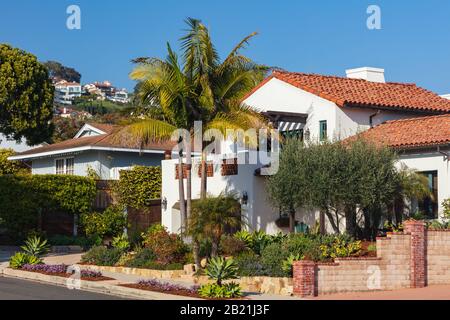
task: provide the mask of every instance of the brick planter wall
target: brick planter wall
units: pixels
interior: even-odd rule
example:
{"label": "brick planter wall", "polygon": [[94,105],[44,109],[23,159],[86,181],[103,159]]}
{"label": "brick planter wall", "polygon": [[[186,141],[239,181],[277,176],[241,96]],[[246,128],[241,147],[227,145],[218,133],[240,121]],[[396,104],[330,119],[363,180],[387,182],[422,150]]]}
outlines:
{"label": "brick planter wall", "polygon": [[429,284],[450,284],[450,230],[426,230],[424,221],[408,221],[404,223],[405,227],[405,233],[392,233],[384,238],[377,238],[377,258],[345,258],[335,259],[334,263],[318,264],[308,261],[302,261],[294,263],[294,294],[304,297],[311,296],[311,292],[316,295],[340,292],[383,290],[391,290],[403,288],[416,288],[423,287]]}

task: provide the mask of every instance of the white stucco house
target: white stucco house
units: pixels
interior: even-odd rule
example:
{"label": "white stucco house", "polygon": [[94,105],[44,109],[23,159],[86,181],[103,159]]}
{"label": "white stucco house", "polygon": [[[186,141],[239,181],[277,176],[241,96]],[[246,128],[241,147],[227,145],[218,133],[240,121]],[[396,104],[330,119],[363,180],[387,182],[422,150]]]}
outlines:
{"label": "white stucco house", "polygon": [[[384,69],[365,67],[346,71],[346,77],[329,76],[281,71],[275,71],[244,98],[242,102],[263,112],[282,133],[317,139],[341,140],[366,131],[374,135],[392,130],[400,132],[396,137],[402,140],[402,134],[409,138],[416,137],[420,142],[428,139],[428,143],[416,143],[414,139],[403,145],[390,142],[396,140],[386,139],[386,143],[399,151],[403,163],[429,176],[430,186],[437,195],[437,201],[423,205],[435,218],[442,212],[441,201],[450,197],[450,178],[448,170],[450,138],[450,101],[432,92],[412,84],[385,82]],[[273,233],[287,230],[276,223],[281,213],[267,201],[265,190],[265,178],[257,173],[262,164],[238,164],[235,169],[225,174],[221,162],[212,165],[208,179],[208,193],[216,195],[225,190],[234,190],[240,194],[242,207],[242,217],[247,221],[249,228]],[[162,162],[163,179],[162,197],[167,203],[162,209],[162,223],[173,232],[179,232],[181,223],[176,207],[178,196],[177,188],[178,184],[175,174],[176,159]],[[319,212],[299,210],[295,218],[311,226],[319,219]],[[198,196],[200,188],[200,179],[196,172],[194,161],[192,189],[194,198]],[[232,151],[223,148],[224,158],[236,158]],[[439,139],[429,139],[430,132],[439,132]],[[416,125],[422,129],[416,130]],[[413,118],[414,121],[404,120]]]}
{"label": "white stucco house", "polygon": [[69,140],[36,148],[19,153],[9,158],[9,160],[18,160],[31,162],[32,174],[66,174],[70,175],[87,176],[89,168],[94,170],[102,180],[114,180],[119,178],[120,171],[128,169],[135,165],[152,166],[160,166],[161,162],[165,157],[165,154],[172,149],[173,144],[169,143],[152,143],[142,146],[138,143],[134,143],[127,137],[117,138],[117,134],[121,127],[106,124],[90,123],[84,125],[75,136],[74,138]]}

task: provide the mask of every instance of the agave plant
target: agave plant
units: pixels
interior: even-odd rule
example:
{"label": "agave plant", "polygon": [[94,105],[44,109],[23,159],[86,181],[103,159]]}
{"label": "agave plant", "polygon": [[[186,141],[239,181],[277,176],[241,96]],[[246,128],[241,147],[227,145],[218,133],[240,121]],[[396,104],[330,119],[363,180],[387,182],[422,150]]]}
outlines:
{"label": "agave plant", "polygon": [[233,259],[226,259],[222,257],[216,257],[211,259],[210,259],[206,268],[205,272],[211,279],[215,280],[218,286],[222,286],[222,281],[230,279],[237,279],[237,274],[238,268],[236,264]]}
{"label": "agave plant", "polygon": [[29,238],[25,241],[25,245],[20,248],[26,253],[32,256],[39,257],[44,254],[48,252],[50,247],[48,244],[46,239],[42,240],[41,239],[40,237],[34,236]]}
{"label": "agave plant", "polygon": [[36,256],[21,252],[17,252],[16,254],[11,257],[9,262],[9,266],[14,269],[19,269],[23,267],[25,265],[34,265],[41,264],[42,260],[37,257]]}

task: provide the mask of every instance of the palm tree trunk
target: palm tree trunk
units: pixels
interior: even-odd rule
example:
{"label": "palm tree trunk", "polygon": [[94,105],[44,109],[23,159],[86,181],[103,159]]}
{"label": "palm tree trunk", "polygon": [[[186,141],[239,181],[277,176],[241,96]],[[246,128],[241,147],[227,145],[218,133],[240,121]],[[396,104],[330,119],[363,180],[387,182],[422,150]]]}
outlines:
{"label": "palm tree trunk", "polygon": [[212,238],[211,249],[211,257],[217,257],[218,255],[219,245],[219,241],[221,240],[213,239]]}
{"label": "palm tree trunk", "polygon": [[194,261],[196,268],[197,271],[201,269],[200,252],[200,245],[198,239],[194,238],[193,241],[192,247],[193,251]]}
{"label": "palm tree trunk", "polygon": [[190,145],[186,151],[187,172],[186,189],[186,202],[185,223],[185,228],[187,228],[187,226],[188,220],[191,214],[192,206],[192,159]]}
{"label": "palm tree trunk", "polygon": [[201,184],[200,197],[201,199],[205,199],[207,194],[207,170],[206,157],[206,153],[202,151],[201,162]]}
{"label": "palm tree trunk", "polygon": [[184,220],[186,215],[186,207],[184,194],[184,190],[183,169],[183,162],[182,153],[180,153],[179,158],[178,168],[179,188],[179,195],[180,213],[182,222],[181,227],[182,228],[181,233],[183,234],[185,230],[184,229],[186,221]]}

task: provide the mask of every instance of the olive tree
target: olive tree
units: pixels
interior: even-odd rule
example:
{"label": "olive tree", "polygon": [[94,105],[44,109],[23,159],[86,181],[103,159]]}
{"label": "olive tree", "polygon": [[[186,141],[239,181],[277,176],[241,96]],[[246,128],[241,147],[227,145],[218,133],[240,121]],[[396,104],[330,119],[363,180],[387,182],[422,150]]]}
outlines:
{"label": "olive tree", "polygon": [[53,130],[50,122],[53,112],[53,88],[47,70],[44,65],[38,62],[37,58],[31,54],[19,49],[4,44],[0,44],[0,132],[16,140],[19,140],[24,137],[30,145],[33,145],[45,141],[50,138]]}

